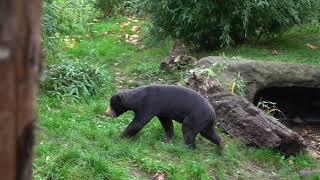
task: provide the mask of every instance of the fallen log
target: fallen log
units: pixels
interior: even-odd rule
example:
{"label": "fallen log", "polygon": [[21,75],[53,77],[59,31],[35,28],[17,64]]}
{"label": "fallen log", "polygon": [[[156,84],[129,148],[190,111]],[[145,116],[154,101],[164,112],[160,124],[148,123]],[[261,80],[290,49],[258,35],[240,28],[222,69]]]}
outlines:
{"label": "fallen log", "polygon": [[268,115],[248,101],[244,98],[238,96],[224,89],[218,82],[203,75],[193,73],[193,76],[187,80],[187,86],[197,91],[205,97],[208,98],[213,107],[215,108],[217,116],[217,120],[224,131],[234,137],[237,137],[245,143],[253,146],[271,148],[277,149],[289,155],[292,155],[300,152],[305,149],[306,145],[303,138],[298,134],[288,128],[273,117]]}

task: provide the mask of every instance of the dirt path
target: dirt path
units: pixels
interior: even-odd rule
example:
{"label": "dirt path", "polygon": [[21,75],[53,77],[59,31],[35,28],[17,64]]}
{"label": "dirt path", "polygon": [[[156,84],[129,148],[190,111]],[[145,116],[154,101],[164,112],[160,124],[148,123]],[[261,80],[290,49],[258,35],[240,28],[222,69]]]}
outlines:
{"label": "dirt path", "polygon": [[125,78],[123,74],[121,72],[121,68],[120,70],[119,65],[118,63],[114,63],[114,67],[113,67],[115,74],[115,82],[116,90],[120,90],[124,88],[124,84]]}
{"label": "dirt path", "polygon": [[136,87],[145,84],[145,80],[143,78],[139,79],[139,78],[135,73],[130,76],[124,73],[121,69],[120,65],[117,63],[115,63],[113,69],[114,69],[115,77],[115,82],[116,90],[119,91]]}
{"label": "dirt path", "polygon": [[304,124],[300,124],[289,122],[281,122],[291,129],[295,131],[301,135],[305,140],[307,144],[308,149],[312,150],[314,154],[312,155],[314,156],[319,159],[320,159],[320,124],[314,125],[308,124],[310,125]]}

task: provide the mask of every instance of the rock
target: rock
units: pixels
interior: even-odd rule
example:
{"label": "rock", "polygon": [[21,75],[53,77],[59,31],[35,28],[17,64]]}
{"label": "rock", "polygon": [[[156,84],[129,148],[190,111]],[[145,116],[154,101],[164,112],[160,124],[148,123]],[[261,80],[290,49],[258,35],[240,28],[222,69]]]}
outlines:
{"label": "rock", "polygon": [[303,124],[304,122],[301,118],[297,116],[298,117],[296,117],[291,120],[295,123],[299,124]]}
{"label": "rock", "polygon": [[274,49],[271,51],[272,55],[278,55],[280,53],[275,49]]}
{"label": "rock", "polygon": [[317,173],[320,173],[320,171],[307,169],[306,169],[299,171],[299,175],[301,178],[305,178],[313,175]]}
{"label": "rock", "polygon": [[300,134],[303,138],[304,137],[308,135],[308,131],[305,129],[303,129]]}
{"label": "rock", "polygon": [[205,68],[217,63],[221,63],[226,64],[227,67],[224,73],[224,77],[228,80],[232,80],[237,73],[240,72],[242,77],[245,79],[247,86],[247,94],[246,98],[251,102],[253,102],[254,97],[257,92],[262,89],[268,87],[292,87],[296,86],[301,87],[320,88],[320,68],[315,66],[298,64],[268,61],[241,60],[227,60],[226,58],[217,56],[209,56],[199,60],[196,66],[198,67]]}
{"label": "rock", "polygon": [[166,179],[165,176],[166,178],[166,173],[164,172],[159,172],[155,174],[152,178],[152,180],[165,180]]}
{"label": "rock", "polygon": [[[320,102],[320,68],[316,66],[278,62],[245,60],[228,60],[224,57],[211,56],[200,59],[197,63],[196,68],[209,68],[216,64],[222,64],[224,70],[221,76],[224,81],[234,82],[239,74],[244,81],[245,97],[248,101],[256,105],[260,102],[267,102],[265,109],[269,112],[275,112],[274,116],[277,118],[284,118],[299,123],[305,122],[310,123],[320,123],[320,111],[318,111]],[[273,107],[269,107],[271,101],[275,106]]]}
{"label": "rock", "polygon": [[307,43],[305,46],[310,49],[314,50],[318,48],[317,46]]}

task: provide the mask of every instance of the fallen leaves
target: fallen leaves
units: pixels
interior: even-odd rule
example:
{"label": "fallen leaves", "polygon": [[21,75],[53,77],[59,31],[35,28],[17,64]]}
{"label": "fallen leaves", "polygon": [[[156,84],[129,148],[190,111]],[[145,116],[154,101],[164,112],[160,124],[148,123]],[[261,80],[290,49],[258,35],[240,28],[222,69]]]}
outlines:
{"label": "fallen leaves", "polygon": [[131,24],[131,22],[129,21],[127,22],[123,22],[120,24],[120,28],[123,29]]}
{"label": "fallen leaves", "polygon": [[[143,49],[144,47],[145,46],[141,43],[140,43],[142,39],[138,34],[141,30],[141,26],[135,25],[133,24],[138,22],[140,21],[131,17],[129,17],[128,16],[127,21],[120,23],[115,23],[120,26],[120,32],[110,32],[106,31],[100,34],[104,36],[108,35],[113,36],[120,38],[120,39],[113,42],[114,43],[120,43],[124,41],[124,42],[132,44],[136,46],[140,49]],[[131,29],[130,27],[131,25]]]}
{"label": "fallen leaves", "polygon": [[320,126],[318,125],[311,125],[313,126],[307,125],[300,125],[300,127],[298,126],[296,127],[296,131],[298,131],[300,135],[304,138],[308,147],[307,154],[312,157],[316,159],[320,159],[320,134],[319,130]]}
{"label": "fallen leaves", "polygon": [[130,34],[126,34],[124,35],[125,39],[125,42],[130,43],[136,45],[138,44],[141,39],[140,38],[137,34],[129,35]]}
{"label": "fallen leaves", "polygon": [[304,46],[306,47],[313,50],[317,49],[318,47],[314,45],[308,43]]}
{"label": "fallen leaves", "polygon": [[320,151],[314,150],[309,150],[308,152],[309,156],[310,156],[316,159],[320,159]]}
{"label": "fallen leaves", "polygon": [[152,180],[165,180],[166,175],[165,172],[160,172],[156,173],[153,177]]}
{"label": "fallen leaves", "polygon": [[139,33],[141,28],[140,26],[132,26],[131,31],[134,33]]}
{"label": "fallen leaves", "polygon": [[[314,50],[318,49],[318,46],[310,44],[311,43],[307,43],[306,45],[305,43],[305,47],[309,49]],[[272,55],[278,55],[279,53],[280,52],[276,49],[272,49],[271,52]]]}
{"label": "fallen leaves", "polygon": [[278,55],[279,53],[276,49],[272,49],[271,53],[273,54],[271,55]]}
{"label": "fallen leaves", "polygon": [[128,21],[136,23],[140,21],[138,20],[133,17],[128,17],[127,19]]}
{"label": "fallen leaves", "polygon": [[302,129],[301,133],[299,134],[303,137],[309,136],[307,135],[309,134],[308,131],[306,129]]}

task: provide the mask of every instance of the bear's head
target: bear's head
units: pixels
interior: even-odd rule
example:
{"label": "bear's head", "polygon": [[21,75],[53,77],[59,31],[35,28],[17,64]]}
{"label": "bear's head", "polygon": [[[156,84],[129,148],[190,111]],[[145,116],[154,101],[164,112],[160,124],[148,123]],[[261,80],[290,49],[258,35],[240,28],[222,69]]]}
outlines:
{"label": "bear's head", "polygon": [[110,100],[110,105],[106,112],[106,115],[110,117],[117,117],[121,115],[122,114],[127,111],[127,108],[124,106],[123,101],[123,97],[121,93],[120,93],[113,95]]}

